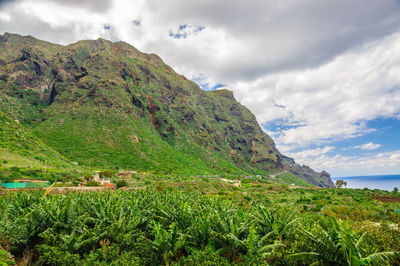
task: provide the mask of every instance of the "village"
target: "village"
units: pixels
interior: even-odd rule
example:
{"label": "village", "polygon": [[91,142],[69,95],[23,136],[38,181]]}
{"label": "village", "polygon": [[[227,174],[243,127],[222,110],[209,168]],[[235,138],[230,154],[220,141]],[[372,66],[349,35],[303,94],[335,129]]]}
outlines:
{"label": "village", "polygon": [[[8,182],[0,183],[0,190],[15,191],[45,190],[50,188],[52,193],[62,193],[70,191],[86,192],[90,191],[113,190],[117,189],[130,190],[135,189],[130,181],[133,177],[138,178],[142,178],[151,176],[152,172],[144,172],[132,170],[120,170],[114,174],[111,171],[95,170],[92,175],[88,174],[84,175],[79,178],[69,182],[62,182],[60,181],[52,182],[48,180],[26,177],[13,179],[12,182]],[[199,178],[204,178],[225,183],[237,188],[241,187],[241,181],[237,179],[229,179],[213,175],[209,176],[195,176]]]}

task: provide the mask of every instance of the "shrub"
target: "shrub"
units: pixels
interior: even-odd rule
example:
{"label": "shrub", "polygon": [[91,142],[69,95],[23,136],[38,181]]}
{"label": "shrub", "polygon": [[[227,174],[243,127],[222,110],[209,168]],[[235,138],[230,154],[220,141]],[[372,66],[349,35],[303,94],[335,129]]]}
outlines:
{"label": "shrub", "polygon": [[40,255],[39,256],[38,261],[47,265],[79,265],[80,257],[78,254],[73,254],[63,250],[61,248],[45,245],[38,245],[37,248]]}
{"label": "shrub", "polygon": [[127,181],[125,180],[118,180],[116,184],[117,188],[127,187],[129,185]]}
{"label": "shrub", "polygon": [[1,249],[0,250],[0,266],[14,265],[15,263],[11,254],[5,250]]}
{"label": "shrub", "polygon": [[112,172],[108,170],[103,170],[105,171],[101,171],[99,174],[100,177],[103,178],[110,178],[113,174]]}
{"label": "shrub", "polygon": [[83,176],[84,179],[88,181],[92,181],[93,180],[93,176],[89,174],[87,174]]}
{"label": "shrub", "polygon": [[215,252],[208,248],[207,248],[203,250],[199,250],[192,252],[192,254],[188,256],[183,258],[177,263],[174,265],[188,266],[195,265],[210,266],[214,266],[216,265],[227,266],[231,264],[227,261],[227,259],[219,255]]}
{"label": "shrub", "polygon": [[95,181],[88,181],[86,184],[86,186],[93,187],[100,186],[101,184],[99,182]]}

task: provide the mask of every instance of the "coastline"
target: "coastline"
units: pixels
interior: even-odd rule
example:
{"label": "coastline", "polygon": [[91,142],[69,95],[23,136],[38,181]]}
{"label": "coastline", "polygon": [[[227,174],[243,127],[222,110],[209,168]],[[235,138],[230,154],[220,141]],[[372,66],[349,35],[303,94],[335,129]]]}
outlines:
{"label": "coastline", "polygon": [[400,188],[400,174],[398,175],[381,175],[359,176],[350,176],[336,177],[332,177],[332,180],[335,184],[336,180],[343,180],[347,182],[347,188],[354,188],[361,189],[365,188],[372,189],[377,189],[389,191],[392,191],[394,187]]}

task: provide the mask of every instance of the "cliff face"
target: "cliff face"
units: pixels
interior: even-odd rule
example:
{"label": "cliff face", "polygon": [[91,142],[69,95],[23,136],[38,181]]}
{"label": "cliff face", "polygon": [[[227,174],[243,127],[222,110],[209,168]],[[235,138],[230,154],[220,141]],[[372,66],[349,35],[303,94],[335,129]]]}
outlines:
{"label": "cliff face", "polygon": [[307,182],[314,185],[322,187],[334,187],[334,184],[331,178],[330,174],[325,171],[319,172],[317,172],[310,168],[309,166],[297,164],[294,160],[295,159],[282,155],[281,156],[283,165],[285,170],[301,177]]}
{"label": "cliff face", "polygon": [[276,148],[272,139],[262,131],[252,113],[234,99],[232,92],[225,90],[209,92],[203,91],[194,83],[176,73],[156,55],[142,53],[128,44],[122,42],[114,43],[101,39],[93,41],[82,41],[66,46],[57,45],[38,40],[30,36],[26,37],[7,33],[0,37],[0,110],[25,124],[37,136],[64,156],[85,165],[108,167],[119,167],[175,173],[251,173],[264,174],[280,172],[284,169],[297,174],[314,185],[329,186],[329,176],[321,175],[316,179],[317,174],[311,169],[290,163]]}

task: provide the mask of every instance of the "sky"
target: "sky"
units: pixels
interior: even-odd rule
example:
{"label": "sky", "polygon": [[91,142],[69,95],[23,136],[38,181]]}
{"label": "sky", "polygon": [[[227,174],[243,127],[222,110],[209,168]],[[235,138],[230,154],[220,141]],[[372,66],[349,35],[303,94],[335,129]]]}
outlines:
{"label": "sky", "polygon": [[252,111],[262,127],[275,141],[281,152],[295,158],[298,163],[306,164],[319,171],[326,170],[334,176],[389,174],[400,174],[400,0],[267,0],[263,1],[255,0],[114,0],[0,0],[0,33],[8,32],[34,36],[40,39],[62,44],[68,44],[83,39],[96,39],[100,37],[114,41],[125,41],[144,52],[157,54],[178,72],[199,84],[204,90],[227,89],[233,91],[236,99]]}

